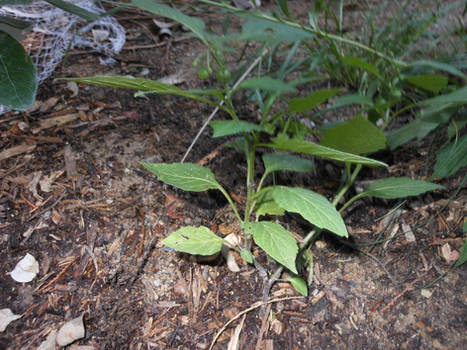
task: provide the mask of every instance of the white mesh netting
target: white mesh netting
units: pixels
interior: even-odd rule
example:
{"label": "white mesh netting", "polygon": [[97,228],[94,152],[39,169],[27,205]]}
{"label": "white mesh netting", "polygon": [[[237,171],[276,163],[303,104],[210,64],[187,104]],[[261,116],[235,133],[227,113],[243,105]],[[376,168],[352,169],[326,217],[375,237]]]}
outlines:
{"label": "white mesh netting", "polygon": [[[32,23],[32,30],[22,42],[24,47],[31,57],[36,69],[39,84],[49,77],[57,66],[62,60],[67,51],[75,47],[91,49],[106,55],[111,56],[121,50],[125,42],[125,30],[112,16],[106,16],[88,24],[80,17],[67,12],[42,1],[34,1],[31,5],[19,6],[0,6],[0,15],[8,16],[24,20]],[[101,13],[105,10],[98,4],[91,0],[73,0],[73,4],[95,13]],[[0,115],[10,110],[6,106],[0,105]]]}

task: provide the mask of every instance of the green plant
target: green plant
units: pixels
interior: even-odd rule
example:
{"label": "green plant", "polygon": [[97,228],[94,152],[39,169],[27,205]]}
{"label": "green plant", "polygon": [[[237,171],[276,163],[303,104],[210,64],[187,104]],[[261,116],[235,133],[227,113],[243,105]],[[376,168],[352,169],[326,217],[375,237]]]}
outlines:
{"label": "green plant", "polygon": [[[173,163],[167,164],[141,163],[144,167],[156,175],[160,181],[187,191],[200,192],[216,189],[224,195],[240,223],[242,240],[239,246],[232,246],[206,227],[182,227],[164,240],[164,244],[176,250],[191,254],[211,255],[219,252],[224,244],[238,251],[243,259],[263,270],[252,253],[252,245],[256,244],[281,265],[265,283],[264,294],[285,268],[292,274],[289,280],[300,293],[306,294],[306,282],[299,277],[304,270],[312,271],[313,260],[309,248],[321,230],[327,230],[341,237],[347,237],[348,233],[340,213],[356,200],[368,196],[387,199],[413,196],[443,187],[432,183],[405,178],[378,180],[362,193],[347,200],[340,208],[336,208],[350,191],[362,167],[387,166],[382,162],[366,157],[386,147],[387,137],[363,112],[348,121],[332,125],[323,124],[315,115],[317,109],[340,93],[342,89],[316,89],[307,96],[296,96],[297,88],[304,84],[325,79],[321,76],[314,76],[315,63],[313,55],[297,58],[300,49],[308,41],[322,40],[331,42],[336,48],[338,43],[352,46],[392,65],[408,67],[405,63],[361,43],[324,31],[317,27],[300,25],[291,18],[284,1],[278,2],[287,19],[257,11],[248,13],[219,2],[204,0],[199,2],[220,7],[246,19],[238,38],[239,42],[254,41],[260,44],[238,71],[228,71],[224,57],[230,51],[225,49],[225,38],[206,32],[204,24],[199,18],[188,16],[176,9],[147,0],[132,0],[132,5],[179,22],[191,30],[192,34],[205,44],[207,51],[195,59],[195,67],[204,58],[200,79],[211,73],[211,56],[216,64],[216,75],[221,84],[217,89],[200,90],[196,89],[184,90],[174,86],[140,78],[99,76],[72,80],[83,83],[140,90],[136,95],[149,93],[168,94],[194,99],[220,108],[230,116],[231,120],[210,121],[214,137],[238,137],[229,145],[244,153],[247,165],[246,182],[246,201],[242,213],[232,200],[228,190],[223,187],[210,169],[191,163]],[[267,182],[273,174],[280,171],[308,172],[313,169],[313,163],[305,157],[289,154],[294,153],[331,160],[342,165],[342,182],[332,201],[311,190]],[[299,214],[315,228],[298,242],[275,218],[286,212]],[[249,101],[258,105],[262,117],[257,124],[239,120],[233,95],[246,91]],[[384,83],[396,98],[400,98],[385,81],[375,66],[359,58],[342,56],[341,62],[357,72],[364,71],[360,79],[366,74],[372,74]],[[374,103],[372,97],[353,95],[341,97],[339,104],[356,103],[373,107],[389,103],[381,101]],[[322,125],[321,131],[315,131],[303,123],[299,117],[309,118]],[[259,175],[255,166],[258,156],[263,160],[264,172]],[[273,69],[273,60],[286,52],[278,69]],[[309,138],[310,133],[320,136],[320,145]],[[287,108],[278,108],[275,103],[280,100],[286,101]],[[257,66],[256,77],[245,79]],[[409,78],[408,82],[415,86],[419,78]],[[455,104],[457,100],[451,96],[448,100]],[[390,113],[385,112],[387,121]]]}

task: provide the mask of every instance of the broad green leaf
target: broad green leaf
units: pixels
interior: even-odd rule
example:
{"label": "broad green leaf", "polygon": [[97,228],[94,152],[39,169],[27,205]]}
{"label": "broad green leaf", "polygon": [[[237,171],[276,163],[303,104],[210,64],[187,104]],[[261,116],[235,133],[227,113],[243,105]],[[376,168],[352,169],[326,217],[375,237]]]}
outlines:
{"label": "broad green leaf", "polygon": [[416,138],[421,140],[433,130],[439,126],[449,121],[451,117],[458,108],[459,107],[443,104],[445,105],[434,105],[422,110],[414,121],[396,130],[392,130],[385,133],[387,143],[391,150],[392,150]]}
{"label": "broad green leaf", "polygon": [[425,66],[447,72],[451,74],[459,77],[463,79],[467,79],[467,76],[459,70],[453,66],[445,63],[434,61],[421,60],[413,63],[412,62],[412,66]]}
{"label": "broad green leaf", "polygon": [[0,32],[0,103],[12,109],[23,110],[27,109],[33,104],[38,84],[37,80],[36,71],[31,59],[26,52],[21,44],[12,37],[4,32]]}
{"label": "broad green leaf", "polygon": [[425,74],[421,75],[414,75],[406,77],[406,80],[411,84],[423,90],[431,92],[436,95],[447,86],[449,80],[446,76],[438,74]]}
{"label": "broad green leaf", "polygon": [[389,178],[378,181],[369,186],[365,191],[358,195],[359,198],[371,196],[372,197],[388,199],[401,198],[420,195],[426,192],[444,188],[443,186],[421,180],[418,180],[402,177],[400,178]]}
{"label": "broad green leaf", "polygon": [[160,181],[179,188],[186,191],[200,192],[212,189],[220,189],[221,185],[216,180],[214,175],[210,169],[191,163],[174,163],[170,164],[162,163],[149,163],[141,162],[140,164],[156,175]]}
{"label": "broad green leaf", "polygon": [[358,94],[351,94],[349,95],[341,96],[334,99],[335,104],[331,107],[337,106],[339,107],[347,105],[358,104],[372,106],[373,102],[371,98],[367,96],[365,96]]}
{"label": "broad green leaf", "polygon": [[272,222],[264,221],[258,222],[250,222],[246,224],[244,228],[246,232],[252,235],[254,242],[266,252],[270,256],[275,260],[286,267],[291,271],[295,273],[298,273],[296,269],[295,262],[298,251],[298,247],[296,241],[292,235],[280,225]]}
{"label": "broad green leaf", "polygon": [[364,70],[373,74],[380,79],[383,80],[377,68],[371,64],[360,59],[356,57],[351,57],[347,56],[349,57],[343,57],[342,60],[344,63],[353,67],[359,68]]}
{"label": "broad green leaf", "polygon": [[287,281],[289,281],[297,292],[301,294],[302,296],[307,297],[308,295],[308,288],[306,282],[301,278],[297,276],[292,276],[287,278]]}
{"label": "broad green leaf", "polygon": [[[467,237],[464,242],[464,244],[458,259],[455,265],[457,267],[463,264],[467,261]],[[467,221],[465,221],[463,227],[464,234],[465,233],[467,233]]]}
{"label": "broad green leaf", "polygon": [[264,129],[259,125],[243,121],[237,120],[224,120],[220,121],[213,121],[208,124],[213,128],[213,137],[220,137],[242,133],[248,133],[252,131],[263,131]]}
{"label": "broad green leaf", "polygon": [[255,204],[254,211],[258,217],[266,215],[276,215],[281,216],[285,214],[285,210],[278,205],[274,200],[272,196],[272,191],[265,189],[259,192],[258,197]]}
{"label": "broad green leaf", "polygon": [[263,162],[265,166],[265,173],[269,174],[276,171],[287,171],[304,172],[308,172],[312,170],[314,166],[312,161],[302,158],[294,156],[289,154],[273,153],[267,153],[262,156]]}
{"label": "broad green leaf", "polygon": [[251,252],[247,250],[243,249],[240,251],[240,255],[243,260],[250,264],[253,264],[253,258]]}
{"label": "broad green leaf", "polygon": [[174,232],[162,241],[164,245],[178,251],[196,255],[212,255],[221,251],[223,243],[223,239],[219,237],[206,227],[202,226],[201,227],[187,226],[181,228]]}
{"label": "broad green leaf", "polygon": [[[213,102],[198,95],[203,95],[202,90],[182,90],[176,86],[149,79],[120,76],[93,76],[95,77],[73,78],[61,78],[57,80],[72,81],[80,83],[111,87],[133,89],[143,91],[150,93],[177,95],[193,99],[213,105]],[[210,94],[208,90],[206,94]]]}
{"label": "broad green leaf", "polygon": [[321,89],[323,90],[318,90],[306,97],[294,98],[289,101],[289,112],[295,112],[302,113],[314,108],[315,107],[324,102],[330,98],[334,96],[342,90],[340,89]]}
{"label": "broad green leaf", "polygon": [[256,77],[247,79],[240,84],[238,88],[251,89],[257,89],[274,92],[280,93],[293,92],[297,90],[294,87],[281,80],[272,78],[267,76],[262,77]]}
{"label": "broad green leaf", "polygon": [[437,158],[432,177],[433,178],[447,177],[453,175],[460,169],[467,166],[467,135],[463,135],[459,139],[448,144],[442,148]]}
{"label": "broad green leaf", "polygon": [[278,205],[287,211],[297,213],[299,214],[311,223],[319,228],[326,229],[334,233],[339,236],[348,237],[348,233],[342,217],[336,209],[324,196],[309,190],[301,188],[295,188],[283,186],[274,186],[272,190],[271,190],[273,198]]}
{"label": "broad green leaf", "polygon": [[423,106],[437,105],[448,104],[467,104],[467,85],[452,92],[447,94],[440,95],[436,97],[430,99],[424,100],[419,102],[418,105]]}
{"label": "broad green leaf", "polygon": [[208,42],[205,31],[204,32],[205,25],[203,21],[196,17],[191,17],[184,14],[177,9],[172,7],[157,3],[151,0],[132,0],[131,4],[136,7],[163,17],[168,18],[180,23],[186,27],[193,32],[193,34],[197,37],[207,45],[208,45]]}
{"label": "broad green leaf", "polygon": [[382,131],[369,121],[360,115],[348,121],[334,127],[326,129],[325,133],[321,139],[321,144],[328,147],[342,151],[355,154],[367,154],[374,153],[386,147],[386,139]]}
{"label": "broad green leaf", "polygon": [[388,166],[384,163],[379,161],[364,157],[344,152],[337,150],[311,142],[303,141],[296,139],[291,139],[285,136],[280,136],[272,139],[273,142],[272,147],[278,150],[286,150],[298,153],[302,153],[337,161],[375,167],[376,166]]}
{"label": "broad green leaf", "polygon": [[89,11],[83,8],[62,0],[44,0],[47,2],[63,10],[78,16],[88,21],[95,21],[95,20],[99,19],[100,15]]}

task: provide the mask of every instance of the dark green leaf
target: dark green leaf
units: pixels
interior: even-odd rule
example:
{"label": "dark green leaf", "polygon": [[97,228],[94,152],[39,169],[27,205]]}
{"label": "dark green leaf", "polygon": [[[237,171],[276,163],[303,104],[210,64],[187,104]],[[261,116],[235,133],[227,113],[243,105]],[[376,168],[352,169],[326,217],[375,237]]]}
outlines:
{"label": "dark green leaf", "polygon": [[238,120],[224,120],[220,121],[213,121],[208,124],[213,128],[213,137],[220,137],[242,133],[248,133],[254,131],[263,131],[262,127],[256,124]]}
{"label": "dark green leaf", "polygon": [[435,105],[452,104],[467,104],[467,85],[452,92],[447,94],[445,94],[429,99],[425,100],[419,102],[418,105],[425,106]]}
{"label": "dark green leaf", "polygon": [[378,181],[369,186],[366,190],[359,195],[359,197],[372,197],[388,199],[401,198],[405,198],[411,196],[416,196],[426,192],[441,189],[443,189],[443,186],[425,181],[401,177],[402,178],[389,178]]}
{"label": "dark green leaf", "polygon": [[356,154],[369,154],[374,153],[386,147],[386,139],[382,131],[369,121],[361,116],[357,116],[357,117],[334,127],[326,129],[320,143],[325,146],[345,152]]}
{"label": "dark green leaf", "polygon": [[434,172],[431,178],[447,177],[453,175],[460,169],[467,166],[467,135],[463,135],[459,139],[448,144],[441,149],[440,153],[437,158],[437,161],[434,167]]}
{"label": "dark green leaf", "polygon": [[406,77],[407,81],[418,88],[431,92],[436,95],[447,86],[449,80],[447,76],[436,74],[424,74],[422,75],[414,75]]}
{"label": "dark green leaf", "polygon": [[266,252],[270,256],[275,260],[286,267],[292,272],[297,273],[295,262],[298,251],[298,247],[296,241],[292,235],[280,225],[272,222],[264,221],[258,222],[250,222],[246,224],[244,228],[246,232],[252,235],[254,242]]}
{"label": "dark green leaf", "polygon": [[288,84],[281,80],[272,78],[267,76],[262,77],[256,77],[244,80],[239,86],[239,89],[257,89],[274,92],[280,93],[293,92],[297,90],[294,87]]}
{"label": "dark green leaf", "polygon": [[309,96],[301,98],[294,98],[289,101],[289,112],[295,112],[302,113],[307,111],[315,107],[324,102],[330,98],[334,96],[342,90],[340,89],[321,89],[323,90],[318,90]]}
{"label": "dark green leaf", "polygon": [[216,180],[214,175],[210,169],[191,163],[174,163],[170,164],[160,163],[148,163],[140,162],[144,167],[156,175],[160,181],[179,188],[186,191],[201,192],[210,189],[218,189],[222,187]]}
{"label": "dark green leaf", "polygon": [[379,72],[376,67],[375,67],[371,64],[360,59],[356,57],[352,57],[348,56],[347,57],[343,57],[342,60],[344,63],[353,67],[360,68],[364,70],[373,74],[382,80],[382,78]]}
{"label": "dark green leaf", "polygon": [[309,160],[294,156],[289,154],[273,153],[267,153],[262,156],[263,162],[265,166],[265,173],[271,173],[277,171],[284,171],[307,172],[313,170],[313,162]]}
{"label": "dark green leaf", "polygon": [[459,77],[463,79],[467,79],[467,76],[459,70],[453,66],[445,63],[433,61],[421,60],[413,63],[412,62],[412,66],[425,66],[433,68],[439,70],[447,72],[451,74]]}
{"label": "dark green leaf", "polygon": [[37,81],[36,70],[31,60],[21,44],[8,34],[0,32],[0,103],[12,109],[24,110],[30,107],[34,101],[38,83]]}
{"label": "dark green leaf", "polygon": [[179,229],[163,240],[162,243],[168,247],[181,252],[196,255],[207,255],[207,256],[215,254],[221,251],[223,243],[223,239],[219,237],[206,227],[203,226],[199,227],[187,226]]}

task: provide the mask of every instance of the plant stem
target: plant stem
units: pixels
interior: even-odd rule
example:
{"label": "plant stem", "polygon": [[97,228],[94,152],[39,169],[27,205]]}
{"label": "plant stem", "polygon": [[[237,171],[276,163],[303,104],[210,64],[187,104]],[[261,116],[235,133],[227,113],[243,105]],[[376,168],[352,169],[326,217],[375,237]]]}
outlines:
{"label": "plant stem", "polygon": [[[362,168],[362,164],[357,164],[352,174],[347,176],[347,183],[339,192],[335,197],[332,202],[332,203],[336,207],[340,200],[350,188],[355,180],[355,179]],[[350,169],[346,162],[346,166],[350,174]]]}
{"label": "plant stem", "polygon": [[233,115],[231,114],[235,120],[234,114],[236,116],[231,103],[231,95],[240,84],[249,74],[256,65],[260,62],[262,58],[268,51],[266,48],[253,62],[236,82],[233,86],[224,97],[224,100],[222,100],[207,119],[203,125],[200,129],[190,145],[182,158],[181,163],[183,163],[193,147],[209,123],[217,113],[222,106],[224,105],[225,101],[229,102]]}
{"label": "plant stem", "polygon": [[[256,11],[249,11],[248,15],[273,22],[285,24],[293,28],[297,28],[310,33],[318,35],[320,37],[333,41],[337,41],[354,46],[371,53],[392,63],[404,67],[408,65],[404,61],[392,58],[359,42],[336,35],[321,31],[321,30],[302,25],[298,23],[274,17],[265,13]],[[200,2],[223,8],[236,13],[244,13],[246,12],[230,5],[210,0],[197,0]]]}
{"label": "plant stem", "polygon": [[243,222],[234,202],[233,201],[231,197],[225,189],[221,186],[217,187],[225,197],[229,203],[233,210],[239,222]]}

